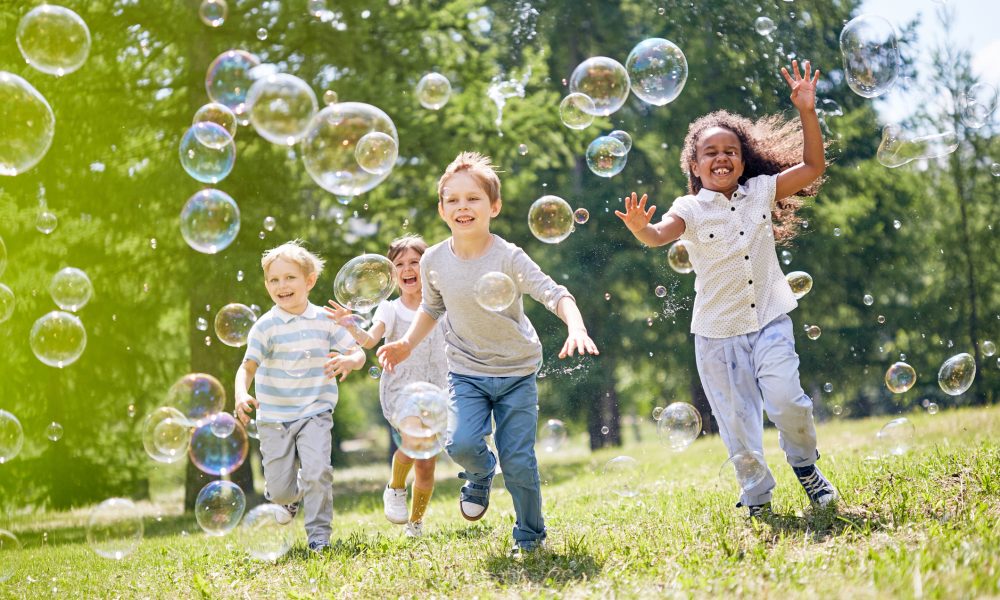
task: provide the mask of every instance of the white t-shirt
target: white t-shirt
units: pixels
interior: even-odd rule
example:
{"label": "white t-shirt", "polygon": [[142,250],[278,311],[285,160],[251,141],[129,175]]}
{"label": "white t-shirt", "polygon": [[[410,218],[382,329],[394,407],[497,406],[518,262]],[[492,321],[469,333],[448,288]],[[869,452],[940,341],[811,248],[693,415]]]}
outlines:
{"label": "white t-shirt", "polygon": [[[410,356],[396,367],[394,372],[383,371],[380,381],[380,401],[384,416],[392,424],[393,415],[402,398],[401,392],[406,385],[416,382],[429,382],[445,390],[448,389],[447,375],[448,371],[443,330],[439,322],[431,331],[412,351]],[[388,342],[394,342],[404,335],[415,318],[417,312],[406,307],[400,298],[384,301],[379,304],[372,318],[372,322],[382,322],[385,326],[384,339]]]}

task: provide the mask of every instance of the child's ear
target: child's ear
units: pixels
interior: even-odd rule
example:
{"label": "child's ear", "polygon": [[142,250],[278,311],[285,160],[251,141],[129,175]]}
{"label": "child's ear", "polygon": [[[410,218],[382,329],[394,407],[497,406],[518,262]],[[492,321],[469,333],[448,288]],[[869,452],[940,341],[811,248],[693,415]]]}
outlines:
{"label": "child's ear", "polygon": [[692,160],[689,164],[689,170],[692,176],[700,179],[700,171],[698,163]]}
{"label": "child's ear", "polygon": [[316,283],[319,275],[315,272],[309,274],[306,278],[307,288],[309,290],[313,289]]}
{"label": "child's ear", "polygon": [[500,214],[502,207],[502,199],[498,198],[495,202],[491,204],[491,218],[495,218]]}

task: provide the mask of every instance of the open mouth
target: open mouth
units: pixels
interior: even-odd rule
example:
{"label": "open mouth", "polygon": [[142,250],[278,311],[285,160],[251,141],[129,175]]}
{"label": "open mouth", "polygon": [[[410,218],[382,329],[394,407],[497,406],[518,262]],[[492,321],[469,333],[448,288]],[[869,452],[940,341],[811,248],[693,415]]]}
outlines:
{"label": "open mouth", "polygon": [[277,294],[277,298],[282,299],[287,299],[293,296],[295,292],[284,292],[286,293],[281,293]]}
{"label": "open mouth", "polygon": [[412,285],[416,284],[417,280],[417,276],[413,276],[409,277],[403,277],[401,280],[404,285]]}
{"label": "open mouth", "polygon": [[732,171],[732,169],[728,167],[715,167],[711,172],[716,176],[725,176],[729,175]]}
{"label": "open mouth", "polygon": [[456,223],[464,224],[471,223],[474,219],[474,217],[467,215],[462,215],[455,218]]}

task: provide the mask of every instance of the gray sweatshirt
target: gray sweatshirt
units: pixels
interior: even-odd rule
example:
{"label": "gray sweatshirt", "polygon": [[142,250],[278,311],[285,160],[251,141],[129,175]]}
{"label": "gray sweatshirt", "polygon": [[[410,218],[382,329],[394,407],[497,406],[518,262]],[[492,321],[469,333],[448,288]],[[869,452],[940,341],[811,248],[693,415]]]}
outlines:
{"label": "gray sweatshirt", "polygon": [[[453,252],[450,238],[431,247],[425,253],[420,262],[423,291],[421,309],[436,320],[443,315],[448,371],[463,375],[502,377],[530,375],[538,370],[542,360],[542,347],[534,327],[524,313],[522,295],[528,294],[554,313],[562,297],[572,297],[568,290],[543,272],[522,249],[494,234],[492,243],[484,255],[472,260],[459,259]],[[481,276],[490,271],[503,272],[514,281],[517,293],[514,302],[506,309],[496,312],[485,309],[477,303],[474,293],[475,285]]]}

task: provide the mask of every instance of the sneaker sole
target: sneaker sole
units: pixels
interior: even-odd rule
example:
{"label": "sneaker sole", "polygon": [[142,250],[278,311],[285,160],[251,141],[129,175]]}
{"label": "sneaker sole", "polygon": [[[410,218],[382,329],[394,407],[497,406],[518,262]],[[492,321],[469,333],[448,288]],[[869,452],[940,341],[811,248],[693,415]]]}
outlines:
{"label": "sneaker sole", "polygon": [[468,521],[473,522],[477,521],[483,518],[487,511],[489,507],[484,507],[483,511],[479,515],[473,516],[467,515],[464,511],[462,507],[462,503],[460,499],[459,504],[460,512],[463,518]]}

